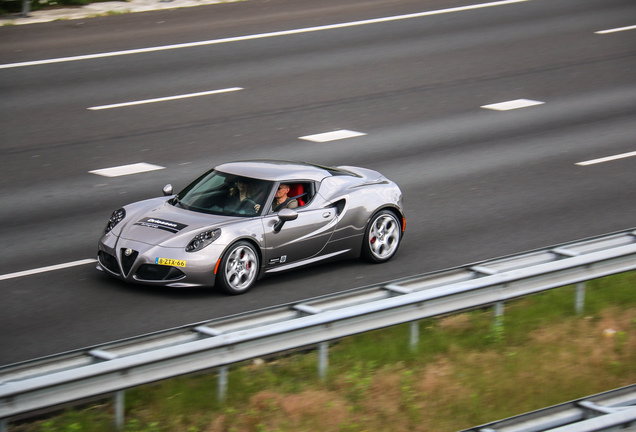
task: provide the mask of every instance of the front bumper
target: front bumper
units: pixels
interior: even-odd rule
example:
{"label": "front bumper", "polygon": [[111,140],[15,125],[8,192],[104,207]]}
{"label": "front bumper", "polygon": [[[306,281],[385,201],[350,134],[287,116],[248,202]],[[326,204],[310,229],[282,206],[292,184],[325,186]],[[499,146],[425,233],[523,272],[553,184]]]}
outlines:
{"label": "front bumper", "polygon": [[[119,279],[132,283],[180,288],[195,287],[213,287],[215,280],[215,268],[218,260],[221,256],[223,248],[217,245],[211,245],[198,252],[188,253],[182,248],[167,248],[124,239],[116,239],[112,236],[106,236],[99,242],[97,257],[97,269]],[[167,260],[176,262],[180,265],[166,265],[161,263]]]}

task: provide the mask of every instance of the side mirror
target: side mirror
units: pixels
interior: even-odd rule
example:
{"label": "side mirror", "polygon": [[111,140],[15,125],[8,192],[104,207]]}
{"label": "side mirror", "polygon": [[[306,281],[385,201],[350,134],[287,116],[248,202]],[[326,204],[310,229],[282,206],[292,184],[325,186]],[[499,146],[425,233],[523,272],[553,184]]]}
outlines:
{"label": "side mirror", "polygon": [[167,184],[167,185],[163,187],[162,191],[164,196],[168,196],[173,195],[173,188],[171,184]]}
{"label": "side mirror", "polygon": [[296,220],[299,214],[294,210],[285,208],[281,210],[278,214],[278,222],[274,226],[274,232],[279,232],[282,228],[285,222]]}

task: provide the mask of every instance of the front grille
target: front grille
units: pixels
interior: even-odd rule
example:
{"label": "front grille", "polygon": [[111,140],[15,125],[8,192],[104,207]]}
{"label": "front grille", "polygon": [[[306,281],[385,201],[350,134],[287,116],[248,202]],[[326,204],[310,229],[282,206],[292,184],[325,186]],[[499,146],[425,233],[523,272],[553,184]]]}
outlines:
{"label": "front grille", "polygon": [[170,280],[175,280],[183,278],[185,276],[182,271],[175,267],[166,266],[149,264],[145,264],[140,266],[136,273],[137,278],[141,280],[153,281]]}
{"label": "front grille", "polygon": [[137,251],[132,251],[132,253],[128,256],[126,256],[125,251],[126,249],[122,248],[121,250],[121,254],[122,270],[123,270],[125,275],[128,275],[134,263],[138,256],[139,252]]}
{"label": "front grille", "polygon": [[105,268],[115,274],[119,275],[121,272],[119,266],[115,257],[103,251],[99,251],[98,254],[99,263]]}

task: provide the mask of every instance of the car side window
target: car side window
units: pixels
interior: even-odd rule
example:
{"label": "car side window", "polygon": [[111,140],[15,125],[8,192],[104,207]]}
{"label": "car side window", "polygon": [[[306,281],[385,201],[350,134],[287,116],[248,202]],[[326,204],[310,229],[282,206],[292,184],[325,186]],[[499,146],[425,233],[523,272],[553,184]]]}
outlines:
{"label": "car side window", "polygon": [[308,182],[295,182],[291,183],[291,186],[289,196],[297,199],[299,203],[299,207],[302,207],[310,203],[315,195],[316,188],[314,182],[306,181]]}
{"label": "car side window", "polygon": [[288,208],[301,209],[309,203],[315,194],[315,186],[313,182],[309,181],[299,181],[291,180],[289,181],[281,181],[279,184],[279,189],[281,186],[287,191],[286,198],[280,197],[281,202],[278,201],[280,194],[275,195],[274,200],[272,203],[272,212],[276,212],[280,211],[283,202],[295,201],[297,205],[293,204]]}

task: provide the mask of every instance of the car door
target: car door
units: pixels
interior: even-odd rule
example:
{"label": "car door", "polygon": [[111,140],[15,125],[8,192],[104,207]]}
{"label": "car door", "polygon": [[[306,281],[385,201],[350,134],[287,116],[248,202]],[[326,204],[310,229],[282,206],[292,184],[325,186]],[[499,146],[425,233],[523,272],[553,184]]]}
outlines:
{"label": "car door", "polygon": [[274,227],[279,221],[278,214],[272,214],[264,217],[264,238],[265,242],[264,261],[266,267],[272,268],[276,267],[289,268],[319,254],[329,241],[337,224],[337,211],[334,207],[312,209],[309,207],[296,209],[298,216],[295,220],[285,222],[280,230],[276,231]]}

